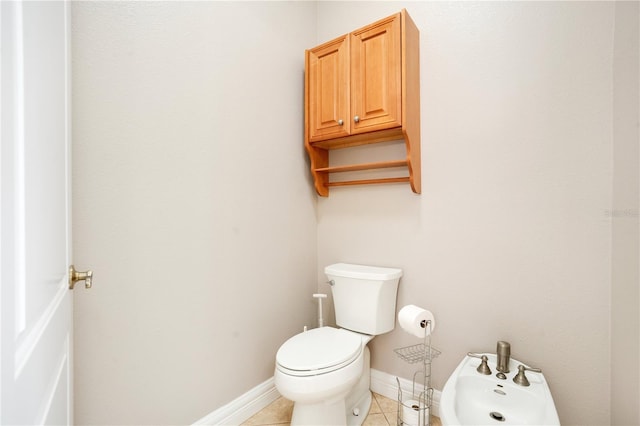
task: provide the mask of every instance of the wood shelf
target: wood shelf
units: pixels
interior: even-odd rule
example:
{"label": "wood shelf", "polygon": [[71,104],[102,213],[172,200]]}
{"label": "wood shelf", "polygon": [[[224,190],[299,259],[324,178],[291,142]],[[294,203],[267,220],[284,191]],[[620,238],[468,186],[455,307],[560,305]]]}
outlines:
{"label": "wood shelf", "polygon": [[315,148],[327,149],[329,150],[346,148],[370,144],[400,140],[404,139],[402,127],[396,127],[398,128],[389,129],[368,133],[335,138],[317,142],[311,142],[310,145]]}
{"label": "wood shelf", "polygon": [[394,161],[388,161],[356,164],[350,165],[327,167],[315,169],[316,172],[321,173],[334,173],[355,171],[359,171],[377,169],[387,168],[402,167],[407,167],[408,163],[406,160],[396,160]]}
{"label": "wood shelf", "polygon": [[398,177],[396,178],[385,178],[371,179],[355,180],[345,181],[327,182],[326,185],[329,186],[343,186],[358,185],[373,184],[396,183],[406,183],[410,182],[410,177]]}

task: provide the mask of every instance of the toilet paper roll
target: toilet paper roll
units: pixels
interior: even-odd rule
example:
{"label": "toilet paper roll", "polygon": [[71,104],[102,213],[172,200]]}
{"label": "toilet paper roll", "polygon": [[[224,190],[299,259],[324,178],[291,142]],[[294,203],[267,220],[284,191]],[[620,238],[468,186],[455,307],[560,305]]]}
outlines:
{"label": "toilet paper roll", "polygon": [[427,424],[427,420],[429,415],[429,409],[422,404],[421,404],[416,400],[408,400],[403,403],[403,408],[402,421],[403,425],[412,426],[419,426],[421,416],[423,416],[424,424]]}
{"label": "toilet paper roll", "polygon": [[[425,309],[412,305],[407,305],[402,308],[398,314],[398,321],[400,325],[405,331],[418,337],[425,337],[425,329],[428,336],[435,328],[435,319],[432,313]],[[431,321],[430,327],[428,326],[427,321]]]}

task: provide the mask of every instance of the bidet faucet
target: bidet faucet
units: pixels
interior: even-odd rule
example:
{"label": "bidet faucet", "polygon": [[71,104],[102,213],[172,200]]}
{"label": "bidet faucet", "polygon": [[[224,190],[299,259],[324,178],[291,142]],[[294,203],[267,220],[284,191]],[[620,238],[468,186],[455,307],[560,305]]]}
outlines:
{"label": "bidet faucet", "polygon": [[481,359],[481,364],[476,368],[477,372],[486,375],[490,375],[491,371],[488,365],[488,358],[486,355],[482,354],[478,354],[469,352],[467,355],[470,357],[479,358]]}
{"label": "bidet faucet", "polygon": [[510,343],[503,341],[498,341],[497,344],[496,355],[497,353],[497,364],[496,369],[500,372],[505,373],[509,373],[510,351]]}
{"label": "bidet faucet", "polygon": [[527,367],[521,364],[518,367],[518,372],[515,377],[514,375],[513,382],[521,386],[525,386],[525,387],[530,385],[529,381],[525,375],[525,371],[530,371],[540,373],[542,372],[542,370],[538,368]]}

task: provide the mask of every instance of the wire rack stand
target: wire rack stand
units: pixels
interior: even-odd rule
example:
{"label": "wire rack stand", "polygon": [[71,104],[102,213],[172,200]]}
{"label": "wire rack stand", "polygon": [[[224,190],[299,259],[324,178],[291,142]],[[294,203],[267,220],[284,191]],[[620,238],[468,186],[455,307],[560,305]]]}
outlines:
{"label": "wire rack stand", "polygon": [[423,342],[415,345],[394,349],[394,351],[401,359],[410,364],[422,363],[422,369],[415,372],[413,376],[411,395],[407,391],[403,391],[398,377],[396,377],[398,388],[397,422],[399,426],[403,425],[410,426],[430,426],[430,414],[432,403],[434,390],[431,386],[431,363],[441,352],[431,346],[431,335],[432,325],[431,321],[427,321],[422,325],[425,331]]}

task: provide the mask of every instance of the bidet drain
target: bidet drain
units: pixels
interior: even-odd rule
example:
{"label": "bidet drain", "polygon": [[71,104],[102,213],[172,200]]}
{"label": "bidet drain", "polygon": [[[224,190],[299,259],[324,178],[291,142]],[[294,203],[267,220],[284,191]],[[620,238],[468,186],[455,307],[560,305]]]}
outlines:
{"label": "bidet drain", "polygon": [[489,414],[492,419],[502,422],[505,421],[505,418],[503,414],[498,412],[492,412]]}

